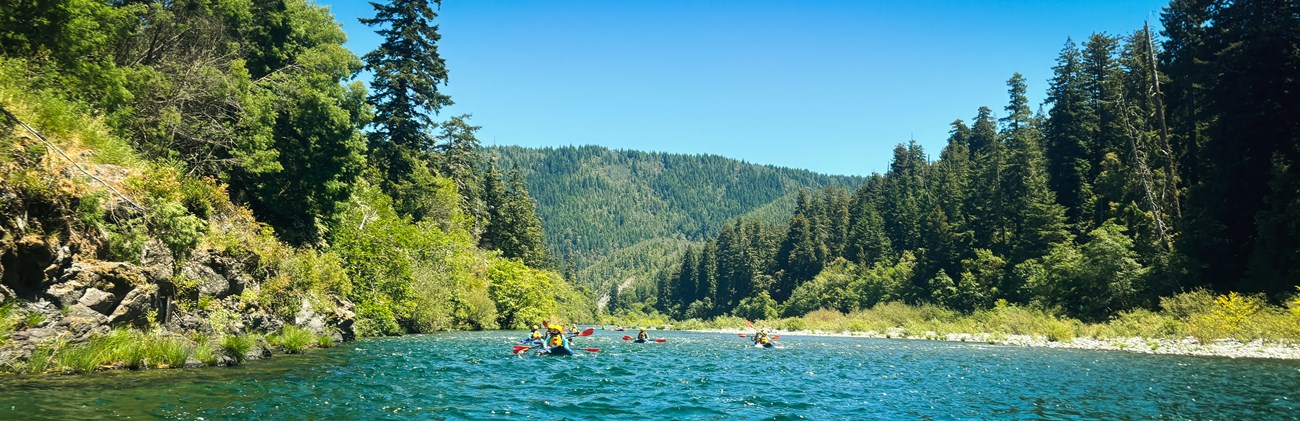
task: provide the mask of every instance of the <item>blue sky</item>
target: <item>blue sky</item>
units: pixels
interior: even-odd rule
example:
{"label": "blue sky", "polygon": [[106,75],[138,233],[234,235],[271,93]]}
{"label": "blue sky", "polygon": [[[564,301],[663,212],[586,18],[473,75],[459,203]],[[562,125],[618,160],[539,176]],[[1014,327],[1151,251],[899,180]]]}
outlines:
{"label": "blue sky", "polygon": [[[894,145],[914,138],[936,159],[954,119],[970,120],[984,104],[1000,114],[1007,101],[1005,81],[1016,71],[1028,77],[1031,103],[1041,104],[1056,57],[1068,36],[1079,42],[1092,33],[1129,34],[1149,18],[1157,28],[1160,10],[1167,2],[1150,0],[933,2],[833,1],[447,1],[440,10],[440,53],[447,62],[451,78],[445,90],[457,104],[441,111],[438,119],[469,112],[484,145],[555,146],[593,144],[614,148],[721,155],[757,163],[808,169],[829,174],[863,175],[886,170]],[[359,24],[356,18],[374,15],[367,1],[318,1],[330,7],[349,36],[349,47],[360,56],[380,43],[372,28]]]}

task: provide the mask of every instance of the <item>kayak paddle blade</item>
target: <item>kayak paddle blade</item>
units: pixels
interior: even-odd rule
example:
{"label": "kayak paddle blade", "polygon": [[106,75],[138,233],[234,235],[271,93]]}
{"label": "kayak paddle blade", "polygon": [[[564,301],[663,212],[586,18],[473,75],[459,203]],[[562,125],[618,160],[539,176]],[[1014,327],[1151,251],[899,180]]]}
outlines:
{"label": "kayak paddle blade", "polygon": [[658,343],[662,343],[666,342],[666,339],[662,338],[659,338],[654,341]]}
{"label": "kayak paddle blade", "polygon": [[595,353],[600,352],[600,349],[598,348],[580,348],[583,350],[589,352]]}
{"label": "kayak paddle blade", "polygon": [[533,348],[530,346],[514,346],[513,349],[512,353],[517,354],[524,351]]}
{"label": "kayak paddle blade", "polygon": [[594,328],[588,328],[580,333],[578,336],[584,336],[582,337],[590,336],[595,333],[594,332]]}
{"label": "kayak paddle blade", "polygon": [[630,340],[633,339],[629,336],[624,336],[623,335],[622,340]]}

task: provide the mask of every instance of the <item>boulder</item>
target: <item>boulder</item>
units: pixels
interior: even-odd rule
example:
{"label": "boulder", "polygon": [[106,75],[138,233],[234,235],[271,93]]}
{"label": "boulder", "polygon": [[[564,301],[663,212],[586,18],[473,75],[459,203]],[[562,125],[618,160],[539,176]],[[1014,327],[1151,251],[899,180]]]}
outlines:
{"label": "boulder", "polygon": [[13,248],[0,253],[0,265],[4,266],[4,270],[0,275],[0,283],[12,288],[18,297],[28,300],[36,300],[43,289],[43,283],[45,279],[45,269],[51,266],[55,259],[55,254],[43,236],[35,235],[27,235],[14,243]]}
{"label": "boulder", "polygon": [[326,332],[325,317],[315,311],[308,297],[304,296],[301,299],[300,309],[296,315],[293,324],[307,329],[318,334]]}
{"label": "boulder", "polygon": [[114,294],[97,289],[92,287],[85,290],[84,294],[78,299],[78,304],[91,309],[103,315],[111,314],[116,307],[118,303]]}
{"label": "boulder", "polygon": [[46,289],[45,294],[51,298],[58,306],[70,306],[78,302],[84,294],[86,289],[86,285],[78,281],[74,280],[73,281],[60,283],[53,285]]}
{"label": "boulder", "polygon": [[90,286],[111,293],[116,297],[122,297],[137,286],[146,284],[147,280],[139,267],[125,262],[111,262],[93,261],[87,262],[77,261],[69,265],[59,278],[59,282],[64,283],[74,282],[80,285]]}
{"label": "boulder", "polygon": [[[0,304],[3,304],[7,302],[16,298],[17,296],[13,290],[2,284],[0,284]],[[0,272],[3,272],[3,267],[0,267]]]}
{"label": "boulder", "polygon": [[231,284],[225,277],[218,273],[210,266],[196,262],[188,262],[182,270],[182,275],[187,278],[198,281],[198,291],[200,295],[211,296],[217,298],[223,298],[228,295],[231,288]]}
{"label": "boulder", "polygon": [[56,325],[71,336],[73,342],[81,342],[87,340],[92,333],[108,330],[104,323],[109,319],[104,314],[80,303],[71,306],[67,314]]}
{"label": "boulder", "polygon": [[350,301],[341,297],[333,296],[335,303],[334,312],[328,318],[326,322],[337,334],[335,339],[341,341],[352,341],[356,338],[353,326],[355,321],[354,304]]}
{"label": "boulder", "polygon": [[156,288],[152,285],[142,285],[130,291],[125,296],[110,316],[106,324],[113,326],[131,323],[140,326],[144,324],[147,319],[147,313],[151,306],[151,302],[156,298]]}

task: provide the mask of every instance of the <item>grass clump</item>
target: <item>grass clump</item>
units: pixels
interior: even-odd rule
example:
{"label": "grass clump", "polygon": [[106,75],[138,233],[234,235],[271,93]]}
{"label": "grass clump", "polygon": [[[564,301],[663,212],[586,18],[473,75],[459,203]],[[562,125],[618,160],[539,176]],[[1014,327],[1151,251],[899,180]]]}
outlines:
{"label": "grass clump", "polygon": [[271,335],[267,340],[273,345],[278,346],[284,349],[286,353],[293,354],[300,353],[310,345],[314,343],[318,340],[317,335],[305,329],[291,325],[286,325],[279,333]]}
{"label": "grass clump", "polygon": [[241,335],[230,335],[222,337],[220,341],[220,347],[226,355],[235,360],[236,363],[243,363],[246,359],[246,355],[252,348],[255,344],[255,340],[250,334],[243,334]]}
{"label": "grass clump", "polygon": [[333,336],[329,334],[320,334],[316,336],[316,346],[320,348],[332,348],[337,345]]}

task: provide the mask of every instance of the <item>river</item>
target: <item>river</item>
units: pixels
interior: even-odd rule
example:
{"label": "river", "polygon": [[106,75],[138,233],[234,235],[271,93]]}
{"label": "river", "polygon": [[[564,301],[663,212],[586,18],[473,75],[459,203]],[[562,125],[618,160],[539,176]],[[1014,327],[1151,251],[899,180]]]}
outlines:
{"label": "river", "polygon": [[0,419],[354,419],[811,419],[1136,418],[1295,419],[1300,416],[1300,361],[1260,360],[1149,355],[1135,353],[1014,347],[930,341],[792,336],[782,336],[774,350],[753,348],[735,335],[683,332],[650,332],[665,343],[634,344],[620,339],[624,332],[597,331],[594,336],[575,340],[575,347],[599,347],[601,352],[562,357],[510,354],[521,332],[470,332],[362,340],[298,356],[280,356],[232,368],[101,372],[83,376],[0,377]]}

